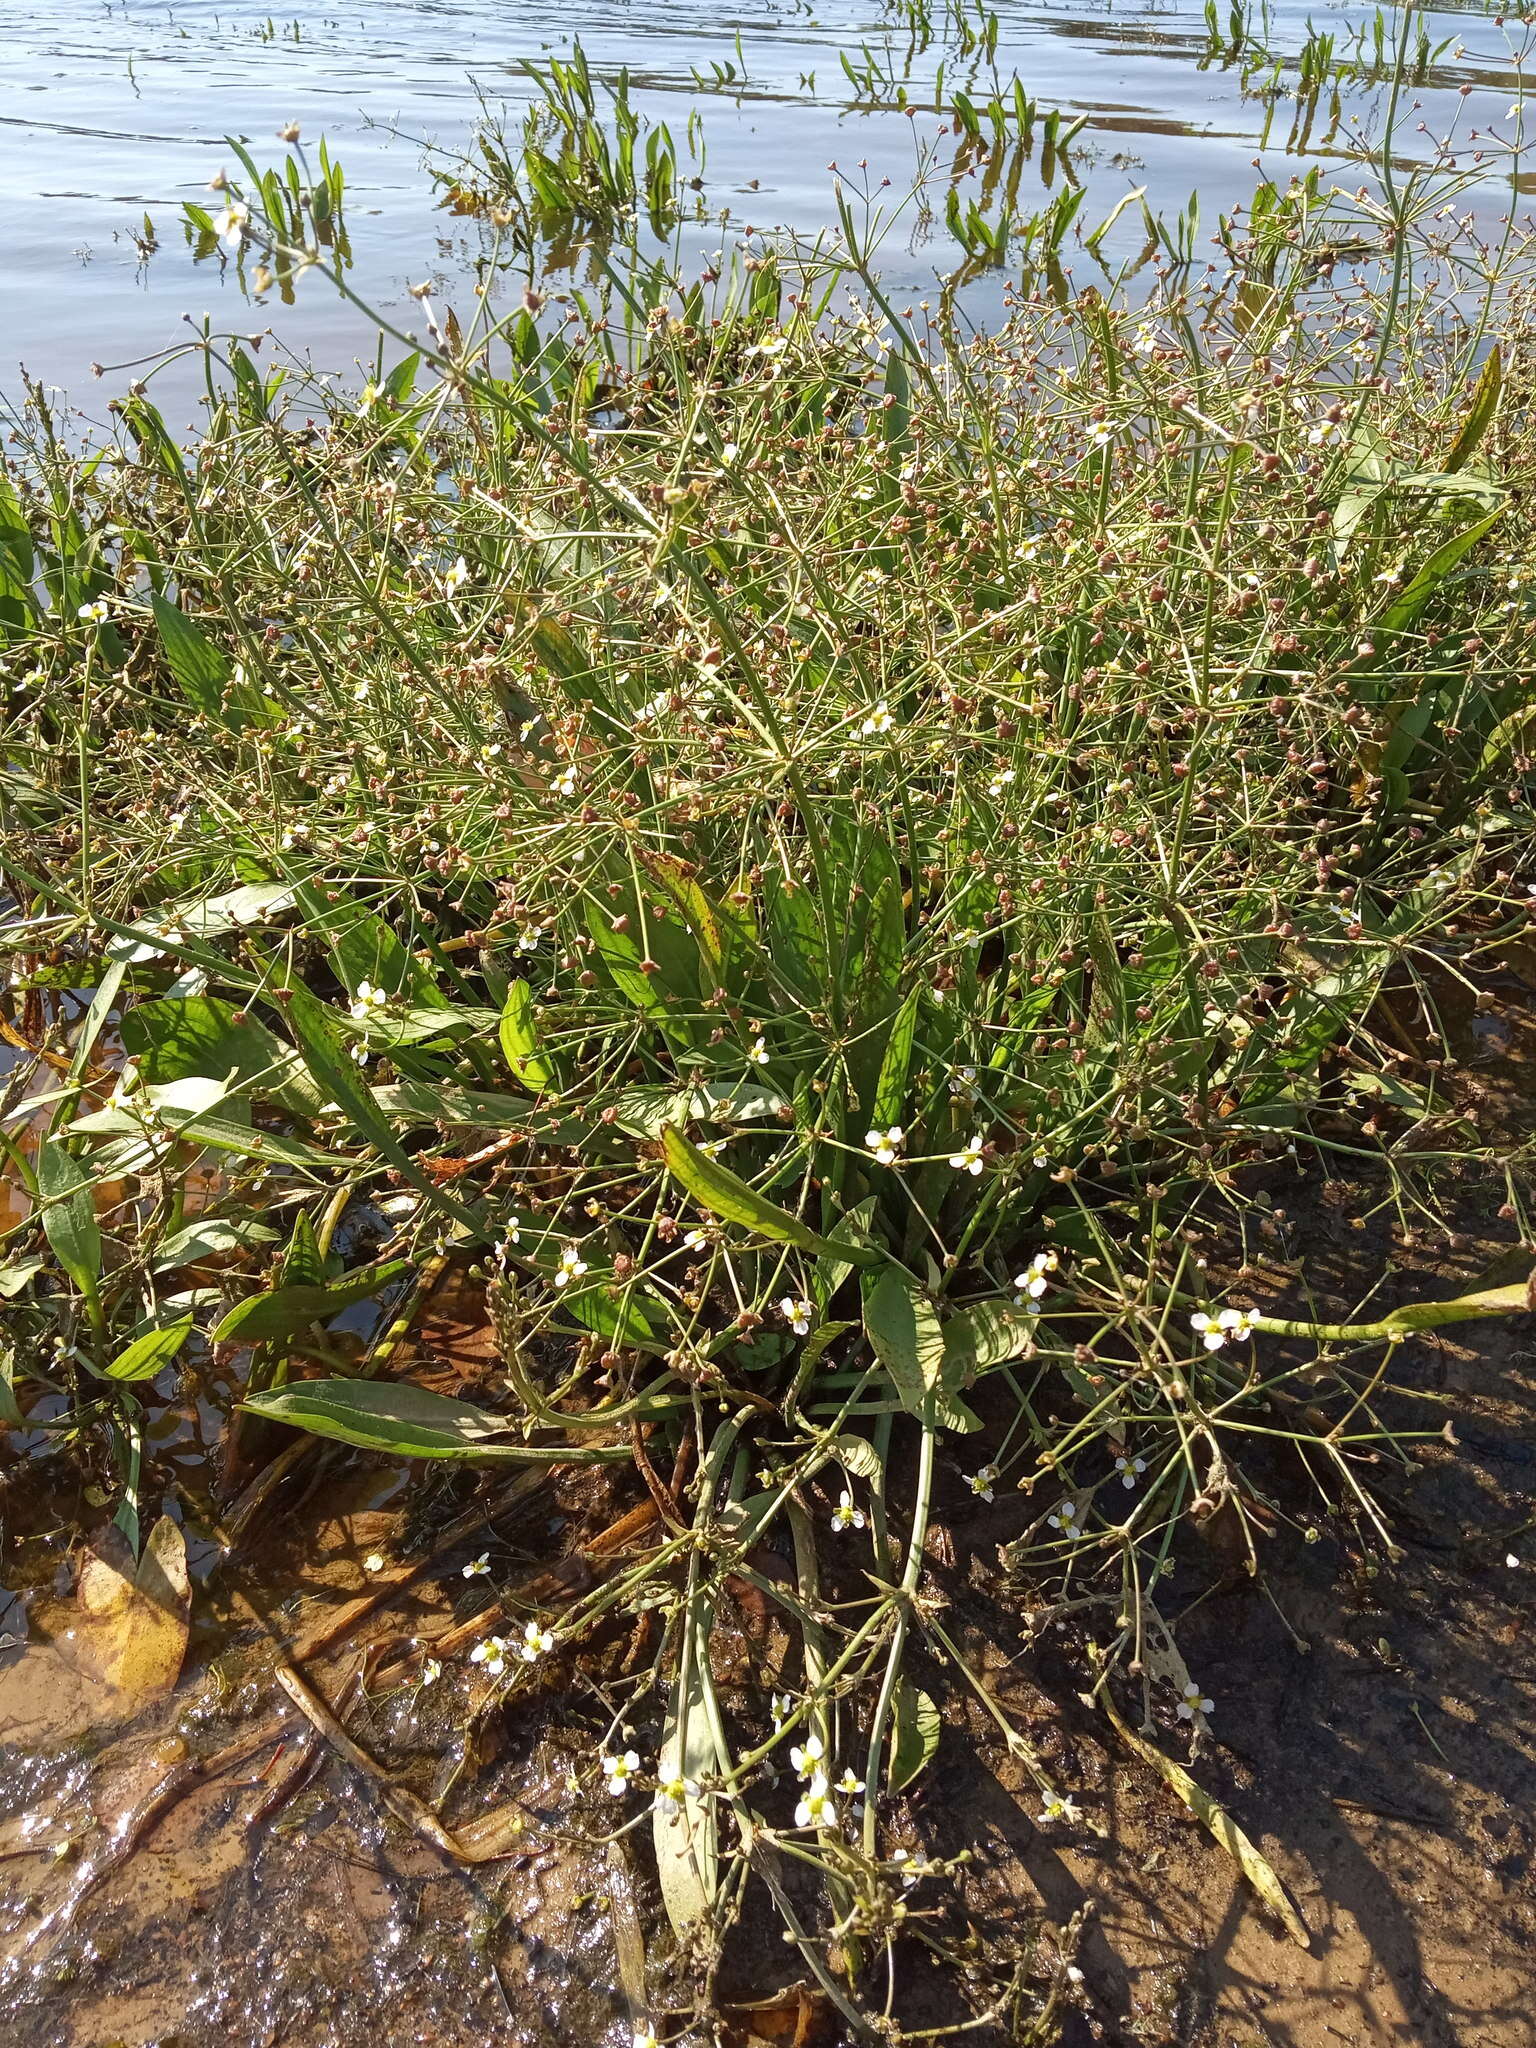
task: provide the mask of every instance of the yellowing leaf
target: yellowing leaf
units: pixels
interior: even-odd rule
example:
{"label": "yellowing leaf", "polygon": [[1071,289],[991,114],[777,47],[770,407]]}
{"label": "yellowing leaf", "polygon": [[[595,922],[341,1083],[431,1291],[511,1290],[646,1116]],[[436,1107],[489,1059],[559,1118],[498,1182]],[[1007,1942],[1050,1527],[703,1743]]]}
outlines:
{"label": "yellowing leaf", "polygon": [[77,1619],[64,1640],[78,1670],[107,1688],[113,1707],[128,1714],[171,1692],[179,1676],[189,1635],[190,1589],[183,1533],[170,1517],[162,1516],[151,1532],[141,1557],[136,1564],[125,1536],[113,1525],[97,1538],[82,1567],[76,1591]]}
{"label": "yellowing leaf", "polygon": [[1274,1912],[1295,1942],[1310,1953],[1311,1934],[1277,1872],[1225,1809],[1200,1787],[1188,1771],[1128,1726],[1105,1690],[1099,1695],[1111,1721],[1125,1743],[1169,1785],[1237,1864],[1262,1901]]}

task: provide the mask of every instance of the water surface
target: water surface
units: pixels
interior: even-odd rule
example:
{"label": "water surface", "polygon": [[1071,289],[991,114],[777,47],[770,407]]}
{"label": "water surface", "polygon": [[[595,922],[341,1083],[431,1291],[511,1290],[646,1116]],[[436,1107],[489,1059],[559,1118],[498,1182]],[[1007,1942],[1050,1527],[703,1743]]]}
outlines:
{"label": "water surface", "polygon": [[[41,7],[0,0],[8,83],[0,107],[0,264],[6,284],[0,391],[16,392],[18,365],[95,408],[130,374],[116,369],[93,391],[90,364],[122,365],[185,338],[184,314],[249,328],[271,321],[285,340],[340,372],[370,352],[367,322],[312,278],[294,308],[249,309],[217,259],[194,263],[180,215],[229,157],[226,135],[242,136],[265,162],[281,155],[276,129],[297,119],[309,143],[324,135],[346,168],[355,287],[404,326],[420,325],[408,282],[462,272],[475,232],[439,209],[440,194],[421,170],[422,143],[463,150],[485,100],[519,106],[531,93],[520,64],[581,41],[600,77],[629,69],[641,107],[681,136],[693,107],[701,113],[707,201],[742,223],[814,231],[829,219],[830,160],[907,187],[920,144],[937,130],[935,74],[982,97],[1017,75],[1042,103],[1089,117],[1071,164],[1089,188],[1079,226],[1090,227],[1128,190],[1145,185],[1150,204],[1173,213],[1196,188],[1205,198],[1202,233],[1254,183],[1254,158],[1282,177],[1308,160],[1291,142],[1296,59],[1311,19],[1345,57],[1374,10],[1279,0],[1253,26],[1280,63],[1280,97],[1258,98],[1189,0],[999,0],[995,61],[960,53],[954,20],[937,14],[926,49],[893,0],[762,0],[724,10],[695,0],[533,0],[356,0],[344,8],[286,0],[283,15],[247,0],[49,0]],[[1476,7],[1422,15],[1436,57],[1409,123],[1469,130],[1506,115],[1512,82],[1505,33]],[[1371,129],[1382,95],[1357,78],[1316,105],[1306,142],[1356,184],[1345,155],[1356,119]],[[884,248],[885,269],[899,290],[922,288],[955,260],[940,211],[931,230],[900,226]],[[840,58],[862,65],[865,45],[918,110],[913,116],[857,92]],[[1130,208],[1105,249],[1113,262],[1128,259],[1145,239],[1138,208]],[[1020,191],[1021,207],[1042,197],[1037,176]]]}

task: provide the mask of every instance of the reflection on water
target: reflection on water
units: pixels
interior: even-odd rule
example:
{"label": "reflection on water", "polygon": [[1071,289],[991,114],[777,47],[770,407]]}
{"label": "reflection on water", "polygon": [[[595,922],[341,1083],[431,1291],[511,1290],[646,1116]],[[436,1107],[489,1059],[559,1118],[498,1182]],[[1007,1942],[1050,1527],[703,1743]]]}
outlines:
{"label": "reflection on water", "polygon": [[[0,187],[8,290],[0,391],[17,389],[17,366],[91,404],[90,364],[123,364],[186,337],[183,315],[247,327],[271,320],[283,338],[339,372],[370,351],[363,318],[319,287],[255,315],[213,255],[195,263],[180,216],[228,157],[225,135],[245,137],[263,162],[280,154],[274,131],[295,119],[312,140],[324,134],[345,167],[357,290],[407,327],[421,322],[407,282],[459,274],[478,245],[478,229],[443,212],[419,165],[423,142],[466,148],[482,100],[526,104],[522,63],[581,40],[600,80],[628,71],[637,108],[682,134],[691,108],[700,110],[706,204],[742,223],[816,232],[829,218],[830,160],[867,159],[871,176],[903,189],[957,88],[982,101],[1017,78],[1039,104],[1088,118],[1071,160],[1086,189],[1077,229],[1091,229],[1129,188],[1145,185],[1150,204],[1175,212],[1198,186],[1210,217],[1251,183],[1254,156],[1283,176],[1288,148],[1337,157],[1371,126],[1371,69],[1397,33],[1390,12],[1283,1],[1252,11],[1235,41],[1225,4],[1214,22],[1185,0],[997,0],[995,43],[979,0],[925,17],[915,0],[763,0],[724,15],[693,0],[507,8],[498,0],[333,0],[276,17],[263,0],[52,0],[42,8],[0,0],[9,87],[0,107]],[[1421,62],[1415,119],[1464,133],[1505,115],[1512,85],[1502,32],[1479,6],[1428,12],[1413,33]],[[916,230],[900,228],[881,253],[895,289],[924,288],[956,259],[941,202]],[[1109,262],[1133,254],[1141,215],[1129,209],[1103,248]],[[1044,196],[1021,189],[1015,204],[1027,212]],[[692,235],[700,251],[719,226]]]}

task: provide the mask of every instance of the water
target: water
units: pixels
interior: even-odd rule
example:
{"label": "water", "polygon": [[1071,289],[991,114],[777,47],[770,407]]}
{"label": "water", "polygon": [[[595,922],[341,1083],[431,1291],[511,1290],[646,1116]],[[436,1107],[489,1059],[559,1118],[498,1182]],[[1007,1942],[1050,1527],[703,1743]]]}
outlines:
{"label": "water", "polygon": [[[702,113],[708,203],[731,208],[734,222],[814,231],[829,219],[830,159],[906,188],[920,140],[934,136],[933,75],[947,43],[948,84],[988,95],[992,67],[957,55],[943,24],[909,68],[916,115],[861,106],[839,58],[868,44],[899,79],[909,41],[896,7],[876,0],[763,0],[725,12],[696,0],[510,5],[504,0],[361,0],[342,8],[285,0],[281,17],[247,0],[49,0],[41,7],[0,0],[8,83],[0,114],[0,185],[5,315],[0,341],[0,392],[16,392],[19,366],[96,410],[132,373],[115,367],[93,388],[90,364],[123,365],[187,338],[184,313],[251,330],[270,321],[285,341],[341,373],[371,352],[367,321],[312,277],[293,308],[250,308],[216,259],[194,264],[180,215],[229,157],[226,135],[244,136],[264,162],[281,157],[276,129],[297,119],[309,143],[324,135],[346,168],[355,288],[405,327],[421,326],[407,284],[431,275],[452,284],[472,256],[477,231],[445,213],[421,167],[422,143],[465,147],[484,96],[518,105],[530,96],[518,64],[581,39],[600,77],[629,67],[642,108],[681,136],[693,106]],[[1207,22],[1186,0],[998,0],[997,73],[1089,122],[1071,161],[1089,189],[1079,225],[1091,228],[1126,190],[1145,184],[1150,205],[1175,212],[1194,188],[1206,198],[1201,238],[1254,181],[1253,158],[1281,177],[1304,160],[1285,146],[1296,108],[1284,97],[1273,106],[1265,149],[1266,104],[1243,91],[1239,65],[1211,60]],[[1479,8],[1423,16],[1430,43],[1467,41],[1435,58],[1416,117],[1438,130],[1459,117],[1462,134],[1505,114],[1513,86],[1505,33]],[[883,254],[897,290],[921,290],[955,260],[940,208],[934,232],[896,228]],[[1265,41],[1293,63],[1311,18],[1338,38],[1338,55],[1370,11],[1280,0],[1268,13]],[[1310,140],[1336,165],[1355,113],[1370,125],[1381,94],[1358,82],[1346,88],[1331,142],[1328,95],[1319,103]],[[1104,249],[1113,262],[1131,258],[1145,238],[1139,208],[1129,208]],[[745,84],[701,90],[693,70],[745,62]],[[1033,169],[1019,194],[1026,208],[1042,195]],[[159,248],[142,250],[146,214]]]}

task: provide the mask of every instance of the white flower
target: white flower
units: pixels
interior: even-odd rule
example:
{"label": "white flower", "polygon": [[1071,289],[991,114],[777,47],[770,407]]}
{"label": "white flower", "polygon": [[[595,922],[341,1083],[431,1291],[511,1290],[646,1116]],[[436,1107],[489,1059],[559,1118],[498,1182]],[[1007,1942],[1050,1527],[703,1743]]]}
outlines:
{"label": "white flower", "polygon": [[1201,1335],[1204,1348],[1211,1353],[1219,1350],[1229,1341],[1241,1341],[1251,1335],[1255,1319],[1254,1312],[1228,1308],[1213,1316],[1206,1310],[1192,1312],[1190,1319],[1191,1325]]}
{"label": "white flower", "polygon": [[765,1045],[765,1038],[759,1034],[746,1055],[749,1061],[760,1066],[767,1066],[770,1057]]}
{"label": "white flower", "polygon": [[470,571],[464,558],[461,554],[443,577],[444,592],[451,597],[470,580]]}
{"label": "white flower", "polygon": [[640,1769],[640,1760],[636,1752],[631,1749],[619,1754],[605,1753],[600,1760],[607,1790],[611,1796],[619,1796],[627,1790],[630,1778]]}
{"label": "white flower", "polygon": [[78,609],[77,616],[83,623],[101,623],[106,621],[109,616],[109,608],[103,600],[99,599],[82,605]]}
{"label": "white flower", "polygon": [[709,1239],[703,1230],[694,1227],[685,1236],[683,1242],[686,1249],[701,1251],[708,1247]]}
{"label": "white flower", "polygon": [[1055,1792],[1050,1792],[1045,1795],[1039,1821],[1043,1826],[1058,1821],[1070,1823],[1079,1819],[1079,1809],[1071,1798]]}
{"label": "white flower", "polygon": [[984,1140],[980,1134],[974,1134],[957,1153],[949,1156],[948,1163],[951,1168],[969,1173],[973,1176],[980,1176],[984,1170]]}
{"label": "white flower", "polygon": [[813,1304],[806,1299],[787,1296],[779,1300],[778,1307],[794,1334],[804,1336],[809,1333],[814,1313]]}
{"label": "white flower", "polygon": [[1146,1461],[1139,1456],[1120,1455],[1115,1458],[1115,1469],[1121,1476],[1123,1486],[1129,1489],[1134,1488],[1138,1477],[1146,1471]]}
{"label": "white flower", "polygon": [[775,1734],[779,1733],[791,1709],[793,1702],[788,1694],[774,1693],[771,1702],[771,1715]]}
{"label": "white flower", "polygon": [[862,1794],[865,1790],[865,1782],[856,1778],[851,1768],[845,1768],[841,1777],[832,1788],[837,1794],[850,1797]]}
{"label": "white flower", "polygon": [[998,1467],[992,1464],[986,1464],[970,1477],[968,1482],[972,1492],[984,1501],[990,1503],[995,1499],[994,1484],[1000,1475]]}
{"label": "white flower", "polygon": [[388,1008],[390,999],[386,991],[367,980],[361,980],[350,1004],[350,1013],[354,1020],[366,1023]]}
{"label": "white flower", "polygon": [[693,1778],[679,1775],[658,1785],[656,1803],[664,1812],[682,1812],[685,1802],[698,1796],[699,1786]]}
{"label": "white flower", "polygon": [[588,1271],[588,1265],[580,1256],[579,1249],[574,1245],[566,1245],[561,1251],[559,1264],[553,1278],[555,1289],[563,1289]]}
{"label": "white flower", "polygon": [[550,787],[558,795],[568,799],[576,794],[577,780],[574,766],[568,766],[552,779]]}
{"label": "white flower", "polygon": [[861,1529],[865,1526],[866,1516],[854,1503],[851,1493],[845,1488],[840,1495],[839,1502],[832,1516],[832,1527],[840,1532],[850,1528]]}
{"label": "white flower", "polygon": [[1180,1718],[1193,1720],[1197,1714],[1204,1716],[1214,1712],[1214,1701],[1204,1695],[1199,1685],[1190,1680],[1182,1689],[1182,1697],[1177,1707],[1177,1713]]}
{"label": "white flower", "polygon": [[535,1662],[541,1656],[553,1650],[556,1645],[556,1636],[534,1619],[526,1623],[521,1650],[521,1654],[525,1662]]}
{"label": "white flower", "polygon": [[1016,772],[1010,767],[993,776],[988,786],[989,795],[996,799],[1016,780]]}
{"label": "white flower", "polygon": [[904,1133],[901,1127],[892,1126],[885,1130],[872,1129],[866,1133],[866,1144],[880,1164],[890,1166],[897,1162],[904,1140]]}
{"label": "white flower", "polygon": [[216,230],[225,246],[233,250],[240,247],[250,217],[248,209],[241,203],[230,203],[215,222]]}
{"label": "white flower", "polygon": [[796,1828],[823,1827],[835,1824],[837,1819],[836,1801],[825,1776],[819,1773],[813,1776],[795,1810],[795,1823]]}
{"label": "white flower", "polygon": [[821,1769],[825,1759],[825,1750],[821,1739],[813,1733],[807,1736],[803,1744],[792,1746],[790,1753],[791,1765],[801,1779],[807,1780],[823,1774]]}
{"label": "white flower", "polygon": [[1049,1526],[1055,1528],[1064,1537],[1075,1540],[1083,1534],[1082,1528],[1076,1519],[1076,1507],[1071,1501],[1065,1501],[1047,1517]]}
{"label": "white flower", "polygon": [[381,1572],[386,1568],[386,1560],[382,1554],[375,1552],[365,1557],[363,1561],[363,1569],[370,1574]]}
{"label": "white flower", "polygon": [[488,1673],[494,1677],[500,1677],[505,1671],[508,1652],[506,1640],[498,1636],[490,1636],[479,1643],[470,1651],[470,1662],[483,1664]]}
{"label": "white flower", "polygon": [[1048,1288],[1048,1276],[1059,1268],[1059,1255],[1053,1251],[1043,1251],[1035,1254],[1028,1266],[1014,1277],[1014,1305],[1038,1313],[1037,1304]]}
{"label": "white flower", "polygon": [[430,1656],[424,1659],[420,1670],[418,1683],[424,1685],[436,1683],[441,1678],[442,1668],[440,1660]]}
{"label": "white flower", "polygon": [[861,731],[864,736],[882,735],[892,730],[893,718],[886,700],[880,700],[862,724]]}
{"label": "white flower", "polygon": [[906,1849],[897,1849],[890,1860],[899,1867],[903,1890],[907,1889],[931,1873],[932,1865],[925,1855],[912,1856]]}
{"label": "white flower", "polygon": [[490,1568],[488,1552],[483,1554],[462,1568],[462,1576],[467,1579],[488,1574]]}
{"label": "white flower", "polygon": [[634,2030],[632,2038],[632,2048],[659,2048],[658,2037],[650,2024],[646,2022]]}
{"label": "white flower", "polygon": [[975,1097],[978,1070],[973,1066],[962,1066],[953,1070],[948,1083],[949,1092],[953,1096],[969,1100]]}

